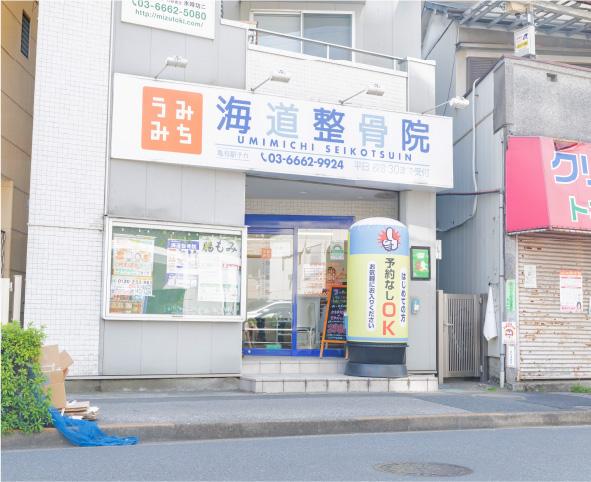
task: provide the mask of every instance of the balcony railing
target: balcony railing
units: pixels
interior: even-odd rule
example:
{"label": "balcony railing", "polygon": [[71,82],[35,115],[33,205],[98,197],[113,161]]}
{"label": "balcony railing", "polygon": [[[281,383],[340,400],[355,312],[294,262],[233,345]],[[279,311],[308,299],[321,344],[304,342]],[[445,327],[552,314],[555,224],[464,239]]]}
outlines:
{"label": "balcony railing", "polygon": [[[331,52],[346,52],[351,55],[349,61],[364,64],[389,68],[395,70],[399,70],[399,63],[405,60],[401,57],[380,53],[326,42],[308,38],[261,29],[253,26],[248,28],[249,32],[249,43],[258,45],[259,34],[263,34],[296,41],[300,44],[300,53],[303,53],[303,46],[306,44],[311,44],[319,46],[324,49],[324,56],[309,54],[312,57],[317,57],[331,60],[342,60],[331,57]],[[279,47],[268,47],[279,50],[290,51]]]}

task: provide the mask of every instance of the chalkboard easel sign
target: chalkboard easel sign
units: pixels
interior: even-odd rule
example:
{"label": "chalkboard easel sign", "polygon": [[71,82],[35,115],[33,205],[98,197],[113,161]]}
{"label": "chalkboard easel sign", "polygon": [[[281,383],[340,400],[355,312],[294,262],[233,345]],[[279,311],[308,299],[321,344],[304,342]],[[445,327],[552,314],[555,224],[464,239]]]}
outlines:
{"label": "chalkboard easel sign", "polygon": [[331,285],[329,289],[324,322],[320,351],[320,356],[322,359],[324,349],[330,344],[346,344],[346,331],[344,315],[345,314],[347,298],[347,287],[344,285]]}

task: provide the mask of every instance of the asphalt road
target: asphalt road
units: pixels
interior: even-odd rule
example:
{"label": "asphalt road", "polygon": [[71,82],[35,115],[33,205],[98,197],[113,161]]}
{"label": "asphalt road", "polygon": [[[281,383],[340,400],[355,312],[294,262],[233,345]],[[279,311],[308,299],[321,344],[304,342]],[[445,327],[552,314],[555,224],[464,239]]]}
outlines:
{"label": "asphalt road", "polygon": [[[429,432],[224,440],[178,443],[144,444],[128,447],[75,448],[11,451],[2,453],[2,480],[238,480],[556,480],[591,480],[591,427],[542,428],[474,430]],[[445,477],[441,475],[426,476],[397,475],[375,468],[380,465],[407,462],[415,464],[438,463],[452,464],[467,468],[468,475]],[[405,470],[434,469],[428,466],[400,466]]]}

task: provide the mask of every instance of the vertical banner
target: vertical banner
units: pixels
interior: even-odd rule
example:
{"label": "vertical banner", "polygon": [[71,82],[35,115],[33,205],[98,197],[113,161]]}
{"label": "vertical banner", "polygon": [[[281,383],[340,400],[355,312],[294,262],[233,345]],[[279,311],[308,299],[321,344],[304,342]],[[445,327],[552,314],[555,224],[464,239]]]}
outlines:
{"label": "vertical banner", "polygon": [[408,285],[410,275],[408,231],[402,223],[384,218],[365,219],[355,224],[350,228],[350,236],[347,283],[348,341],[383,343],[406,343],[408,339],[408,313],[407,309]]}
{"label": "vertical banner", "polygon": [[516,308],[516,284],[514,279],[507,279],[505,285],[506,310],[509,314],[515,312]]}
{"label": "vertical banner", "polygon": [[507,345],[506,358],[506,364],[507,368],[516,368],[516,346],[514,345]]}

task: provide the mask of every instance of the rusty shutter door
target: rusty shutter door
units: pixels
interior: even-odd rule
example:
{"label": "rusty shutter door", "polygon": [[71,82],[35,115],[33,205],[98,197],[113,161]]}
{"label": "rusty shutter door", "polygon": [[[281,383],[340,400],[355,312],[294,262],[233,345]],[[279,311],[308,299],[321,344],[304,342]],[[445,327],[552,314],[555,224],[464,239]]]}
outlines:
{"label": "rusty shutter door", "polygon": [[[591,294],[591,236],[568,234],[543,234],[518,235],[518,299],[519,321],[518,333],[519,349],[519,379],[523,380],[591,378],[591,320],[588,316],[589,305]],[[583,284],[583,313],[560,313],[560,270],[573,270],[582,272]],[[524,288],[524,268],[527,264],[536,266],[537,288]]]}

